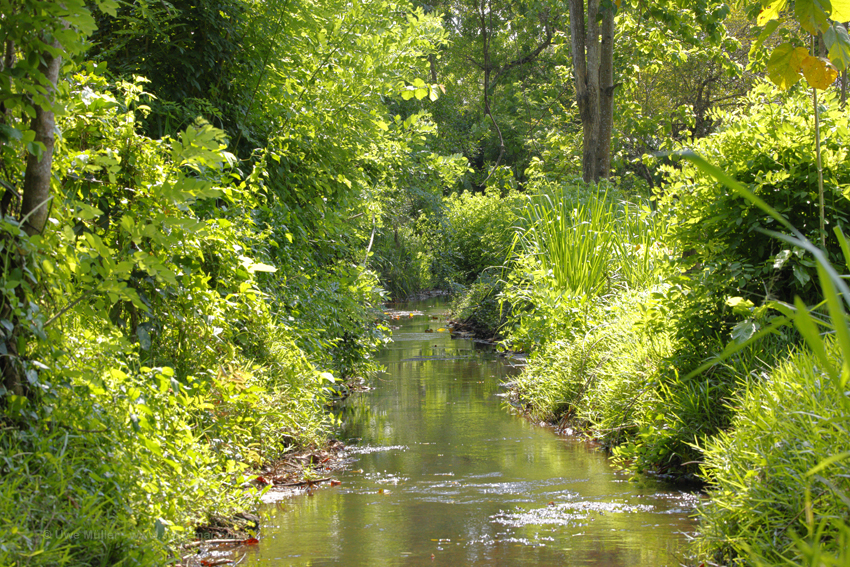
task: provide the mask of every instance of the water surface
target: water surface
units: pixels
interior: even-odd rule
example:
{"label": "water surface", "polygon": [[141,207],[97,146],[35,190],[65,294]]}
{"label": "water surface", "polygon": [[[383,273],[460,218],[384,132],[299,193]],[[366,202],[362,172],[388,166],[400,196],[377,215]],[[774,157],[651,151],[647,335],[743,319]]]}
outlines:
{"label": "water surface", "polygon": [[610,466],[604,454],[580,440],[560,437],[505,410],[502,384],[519,370],[481,345],[438,331],[444,324],[442,300],[437,298],[398,307],[405,310],[421,310],[423,315],[398,319],[393,343],[379,356],[387,371],[372,382],[373,391],[354,394],[339,408],[344,424],[342,439],[352,446],[353,469],[339,476],[342,485],[322,488],[269,507],[259,547],[246,558],[245,565],[306,566],[341,565],[350,566],[483,565],[645,567],[676,566],[683,562],[685,535],[696,528],[689,516],[697,496],[648,481],[636,484]]}

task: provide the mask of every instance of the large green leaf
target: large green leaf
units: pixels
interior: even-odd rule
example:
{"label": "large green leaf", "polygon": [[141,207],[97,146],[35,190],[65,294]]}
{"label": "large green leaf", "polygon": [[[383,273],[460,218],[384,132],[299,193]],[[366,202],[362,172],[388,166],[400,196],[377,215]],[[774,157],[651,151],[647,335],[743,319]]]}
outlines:
{"label": "large green leaf", "polygon": [[832,11],[832,6],[830,0],[797,0],[795,3],[795,13],[800,24],[808,33],[815,35],[825,32],[828,26],[829,15]]}
{"label": "large green leaf", "polygon": [[799,47],[795,47],[789,43],[783,43],[775,48],[768,62],[767,69],[769,78],[782,89],[787,89],[794,85],[801,77],[800,72],[803,60],[808,56],[808,52],[805,48]]}
{"label": "large green leaf", "polygon": [[850,63],[850,36],[843,24],[833,23],[824,34],[824,39],[829,51],[829,57],[833,64],[840,70],[846,69]]}

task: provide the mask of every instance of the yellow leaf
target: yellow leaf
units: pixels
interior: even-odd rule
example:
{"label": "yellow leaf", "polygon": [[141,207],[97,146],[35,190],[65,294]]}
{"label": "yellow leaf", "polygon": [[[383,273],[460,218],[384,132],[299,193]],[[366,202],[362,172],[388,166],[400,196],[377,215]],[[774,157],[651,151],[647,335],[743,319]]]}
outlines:
{"label": "yellow leaf", "polygon": [[787,4],[787,0],[773,0],[770,4],[764,7],[759,14],[757,20],[757,26],[763,26],[768,22],[777,18],[779,13]]}
{"label": "yellow leaf", "polygon": [[820,90],[824,90],[830,86],[836,79],[838,75],[837,69],[827,60],[822,58],[811,56],[806,56],[802,62],[802,72],[810,86]]}
{"label": "yellow leaf", "polygon": [[831,4],[832,6],[832,10],[830,16],[832,20],[844,23],[850,21],[850,0],[832,0]]}

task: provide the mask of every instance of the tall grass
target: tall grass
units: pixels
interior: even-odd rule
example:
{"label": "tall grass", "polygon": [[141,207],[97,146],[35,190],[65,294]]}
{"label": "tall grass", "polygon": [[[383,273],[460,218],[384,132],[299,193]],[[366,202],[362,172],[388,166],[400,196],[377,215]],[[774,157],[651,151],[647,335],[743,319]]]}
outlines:
{"label": "tall grass", "polygon": [[624,285],[634,289],[646,286],[656,271],[658,246],[664,229],[663,223],[649,212],[648,207],[615,199],[608,188],[589,185],[562,185],[546,186],[543,191],[528,197],[526,205],[522,210],[512,249],[514,253],[533,257],[544,271],[550,275],[559,291],[575,296],[596,297],[610,291],[615,284]]}

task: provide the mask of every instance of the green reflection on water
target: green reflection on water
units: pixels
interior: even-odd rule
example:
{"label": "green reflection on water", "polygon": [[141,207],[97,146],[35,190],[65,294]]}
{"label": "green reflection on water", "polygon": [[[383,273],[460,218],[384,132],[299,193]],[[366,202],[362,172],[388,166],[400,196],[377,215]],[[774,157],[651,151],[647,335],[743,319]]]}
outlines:
{"label": "green reflection on water", "polygon": [[402,320],[394,341],[380,357],[388,372],[374,382],[374,391],[353,395],[340,410],[345,426],[343,437],[358,445],[354,470],[339,476],[343,484],[284,501],[268,509],[260,546],[249,555],[244,565],[371,565],[577,565],[647,567],[680,564],[685,533],[695,529],[689,515],[696,496],[651,483],[633,484],[611,469],[603,455],[580,441],[555,437],[549,429],[536,426],[503,410],[500,383],[518,371],[469,340],[452,340],[447,333],[424,333],[425,329],[437,327],[427,316],[443,311],[442,301],[434,299],[401,308],[423,310],[426,315]]}

